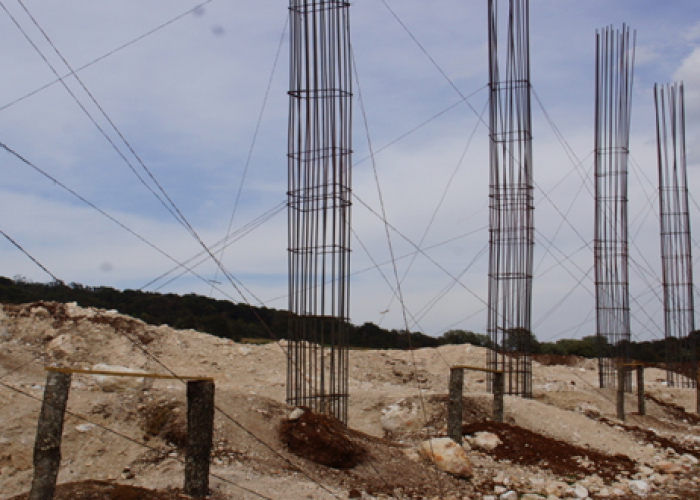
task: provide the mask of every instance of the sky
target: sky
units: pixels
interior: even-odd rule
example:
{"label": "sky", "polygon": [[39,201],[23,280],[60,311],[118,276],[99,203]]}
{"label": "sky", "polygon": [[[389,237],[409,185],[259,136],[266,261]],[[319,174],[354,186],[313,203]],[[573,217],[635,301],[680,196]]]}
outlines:
{"label": "sky", "polygon": [[[287,307],[287,238],[286,197],[288,85],[287,2],[280,0],[247,1],[123,0],[119,2],[0,0],[0,142],[26,160],[0,149],[0,229],[52,274],[67,283],[182,294],[194,293],[282,309]],[[358,0],[350,6],[352,44],[355,61],[353,136],[353,228],[350,321],[440,335],[451,328],[485,332],[488,259],[488,136],[486,115],[488,72],[486,0]],[[621,0],[531,0],[530,30],[536,243],[532,327],[539,341],[576,338],[596,333],[593,276],[593,109],[596,30],[625,23],[637,32],[630,148],[629,204],[631,318],[633,339],[656,339],[664,337],[659,242],[655,121],[652,85],[685,82],[691,226],[698,235],[700,161],[700,29],[700,3],[687,1]],[[0,238],[0,275],[47,283],[53,278],[7,239]],[[205,243],[239,283],[235,289],[201,253]],[[154,194],[162,189],[192,227],[189,232]],[[384,202],[392,250],[381,217],[379,191]],[[223,253],[220,243],[231,227],[236,236]],[[400,275],[403,304],[393,296]],[[196,274],[176,269],[187,261]],[[696,267],[700,250],[693,242]]]}

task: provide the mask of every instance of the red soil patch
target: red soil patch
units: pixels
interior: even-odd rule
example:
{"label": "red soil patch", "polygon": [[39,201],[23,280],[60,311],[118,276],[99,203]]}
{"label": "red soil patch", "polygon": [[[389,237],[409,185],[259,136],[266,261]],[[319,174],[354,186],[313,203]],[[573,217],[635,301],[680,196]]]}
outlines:
{"label": "red soil patch", "polygon": [[280,439],[294,454],[319,464],[339,469],[345,469],[352,468],[359,464],[366,453],[365,449],[350,439],[347,435],[347,428],[343,423],[332,417],[307,411],[298,420],[282,422],[279,433]]}
{"label": "red soil patch", "polygon": [[498,460],[507,460],[516,464],[547,469],[562,477],[571,476],[581,478],[595,473],[605,480],[614,480],[616,475],[630,475],[634,473],[636,468],[635,462],[622,455],[611,456],[592,450],[573,445],[509,424],[490,421],[485,421],[463,426],[462,434],[471,434],[482,431],[497,434],[503,443],[487,454]]}
{"label": "red soil patch", "polygon": [[[159,491],[133,486],[109,483],[103,481],[90,480],[86,481],[60,484],[56,488],[53,500],[189,500],[193,497],[180,493],[175,490],[163,491]],[[12,497],[7,500],[27,500],[29,497],[29,493],[25,493]]]}

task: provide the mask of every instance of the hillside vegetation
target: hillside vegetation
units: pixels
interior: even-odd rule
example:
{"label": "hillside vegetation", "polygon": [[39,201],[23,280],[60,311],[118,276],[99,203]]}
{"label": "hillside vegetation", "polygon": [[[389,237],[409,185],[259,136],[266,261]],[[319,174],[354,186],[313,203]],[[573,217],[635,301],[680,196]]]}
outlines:
{"label": "hillside vegetation", "polygon": [[[194,294],[181,295],[129,290],[122,291],[109,287],[84,285],[76,283],[36,283],[19,276],[12,279],[0,276],[0,302],[14,304],[43,301],[76,302],[81,306],[115,310],[153,325],[166,324],[178,329],[193,329],[239,342],[246,339],[271,340],[287,338],[288,316],[287,311],[216,299]],[[366,322],[360,326],[350,325],[348,345],[357,348],[386,349],[400,349],[430,347],[451,344],[470,344],[482,347],[492,347],[487,335],[464,330],[449,330],[437,338],[420,332],[410,332],[410,340],[405,330],[385,329],[370,322]],[[606,345],[599,345],[596,336],[592,334],[581,339],[560,339],[555,342],[539,342],[534,334],[529,340],[532,354],[565,356],[572,355],[588,358],[598,357],[598,349],[606,349]],[[663,340],[630,343],[630,354],[633,359],[649,363],[663,362],[665,349]]]}

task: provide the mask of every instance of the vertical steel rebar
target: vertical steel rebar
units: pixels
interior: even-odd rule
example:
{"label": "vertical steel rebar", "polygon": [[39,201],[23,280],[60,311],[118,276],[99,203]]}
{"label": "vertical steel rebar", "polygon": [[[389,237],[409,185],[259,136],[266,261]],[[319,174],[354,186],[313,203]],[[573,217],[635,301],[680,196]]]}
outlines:
{"label": "vertical steel rebar", "polygon": [[[594,247],[599,379],[600,386],[613,388],[617,385],[616,369],[628,359],[630,336],[628,254],[627,182],[628,174],[629,137],[635,40],[628,27],[623,25],[622,30],[604,29],[596,33],[595,143],[595,228]],[[627,388],[631,390],[631,371],[625,377]]]}
{"label": "vertical steel rebar", "polygon": [[287,400],[289,404],[309,407],[312,411],[327,413],[347,423],[348,369],[347,333],[349,309],[350,223],[351,193],[351,62],[349,28],[349,2],[290,0],[290,98],[288,153],[288,250],[290,327],[287,366]]}
{"label": "vertical steel rebar", "polygon": [[[532,398],[531,321],[533,249],[534,244],[531,112],[530,99],[531,92],[529,54],[529,0],[509,0],[506,18],[499,17],[498,0],[489,0],[489,70],[490,104],[490,243],[487,332],[494,346],[488,353],[487,364],[490,369],[504,371],[506,393]],[[506,39],[499,39],[499,26],[507,24]],[[494,390],[494,375],[489,376],[489,387]],[[499,51],[499,42],[503,43],[503,55]]]}
{"label": "vertical steel rebar", "polygon": [[696,387],[697,355],[695,336],[694,315],[693,282],[686,159],[685,134],[684,92],[682,84],[654,86],[656,112],[659,190],[661,252],[664,306],[667,382],[670,387]]}

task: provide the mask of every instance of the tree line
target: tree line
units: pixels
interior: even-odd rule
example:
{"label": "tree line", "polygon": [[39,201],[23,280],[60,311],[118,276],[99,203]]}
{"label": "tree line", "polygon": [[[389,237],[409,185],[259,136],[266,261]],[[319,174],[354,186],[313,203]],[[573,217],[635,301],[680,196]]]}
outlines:
{"label": "tree line", "polygon": [[[115,310],[153,325],[167,324],[178,329],[193,329],[239,342],[248,339],[259,341],[287,338],[290,316],[287,311],[216,299],[194,294],[179,295],[131,290],[119,290],[109,287],[91,287],[76,283],[64,284],[60,282],[36,283],[17,275],[14,279],[0,277],[0,302],[15,304],[44,301],[63,302],[77,302],[80,306]],[[383,328],[370,322],[358,326],[350,324],[348,330],[348,346],[357,348],[380,349],[399,349],[433,347],[449,344],[469,344],[489,348],[493,347],[488,335],[465,330],[452,329],[437,337],[418,332]],[[580,339],[560,339],[554,342],[538,342],[534,334],[523,332],[531,354],[572,355],[590,358],[598,357],[599,349],[604,353],[609,347],[594,335],[586,336]],[[665,345],[664,340],[629,342],[630,357],[643,362],[656,363],[664,361]]]}

